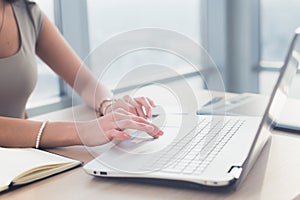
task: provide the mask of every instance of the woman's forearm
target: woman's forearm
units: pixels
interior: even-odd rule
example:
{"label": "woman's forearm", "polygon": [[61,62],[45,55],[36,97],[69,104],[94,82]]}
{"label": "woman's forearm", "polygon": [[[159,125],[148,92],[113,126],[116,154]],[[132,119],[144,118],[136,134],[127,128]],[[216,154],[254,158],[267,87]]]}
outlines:
{"label": "woman's forearm", "polygon": [[48,122],[44,128],[44,129],[41,128],[44,123],[35,121],[5,117],[0,117],[0,147],[35,147],[36,145],[42,148],[61,147],[77,145],[96,146],[104,144],[111,141],[116,138],[120,140],[127,139],[131,136],[122,130],[128,129],[132,129],[146,132],[156,139],[164,133],[156,126],[145,119],[146,118],[139,117],[123,109],[118,109],[113,113],[109,113],[100,118],[88,121],[72,122]]}
{"label": "woman's forearm", "polygon": [[44,130],[42,137],[41,136],[40,146],[49,148],[52,147],[62,147],[67,146],[80,145],[82,144],[74,122],[48,122]]}
{"label": "woman's forearm", "polygon": [[82,67],[77,75],[75,83],[73,86],[74,90],[78,93],[85,102],[88,105],[93,108],[98,108],[98,107],[103,100],[108,98],[112,98],[112,93],[107,86],[97,81],[96,79],[87,68]]}
{"label": "woman's forearm", "polygon": [[103,85],[99,83],[96,78],[92,74],[84,65],[82,61],[79,57],[69,45],[59,32],[53,23],[43,14],[44,21],[40,36],[37,43],[36,52],[39,57],[46,63],[50,66],[50,68],[54,71],[68,83],[82,98],[86,103],[88,105],[93,108],[97,107],[103,99],[110,98],[112,95],[109,89],[108,89]]}
{"label": "woman's forearm", "polygon": [[[41,122],[27,120],[21,119],[17,119],[5,117],[0,117],[0,147],[35,147],[37,137],[39,130],[41,126]],[[63,146],[79,145],[81,144],[80,139],[77,133],[75,123],[71,122],[48,122],[45,127],[41,136],[40,145],[41,148],[47,148]]]}

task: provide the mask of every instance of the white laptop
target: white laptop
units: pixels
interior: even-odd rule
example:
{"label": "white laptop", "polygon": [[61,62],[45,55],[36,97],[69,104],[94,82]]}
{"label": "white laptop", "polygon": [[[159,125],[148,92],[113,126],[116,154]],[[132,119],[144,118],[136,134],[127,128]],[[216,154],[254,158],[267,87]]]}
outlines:
{"label": "white laptop", "polygon": [[184,185],[189,183],[216,188],[224,187],[229,188],[236,188],[244,179],[270,136],[270,128],[271,124],[277,117],[286,100],[286,96],[292,80],[296,73],[300,59],[300,29],[297,29],[281,72],[272,94],[265,108],[264,114],[259,117],[209,115],[173,115],[159,116],[153,120],[156,123],[160,123],[165,134],[158,139],[153,139],[142,132],[135,132],[130,139],[122,141],[100,155],[84,166],[84,170],[88,173],[94,176],[122,178],[129,178],[145,180],[163,180],[178,181]]}

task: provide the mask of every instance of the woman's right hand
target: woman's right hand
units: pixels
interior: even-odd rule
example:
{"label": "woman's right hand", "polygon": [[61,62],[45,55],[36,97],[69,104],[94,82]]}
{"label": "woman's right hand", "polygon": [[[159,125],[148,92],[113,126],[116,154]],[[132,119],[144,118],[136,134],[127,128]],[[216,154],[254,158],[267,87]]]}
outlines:
{"label": "woman's right hand", "polygon": [[154,138],[158,138],[160,136],[164,134],[159,128],[142,117],[137,116],[121,108],[119,108],[98,119],[86,122],[76,122],[77,130],[82,144],[88,146],[95,146],[104,144],[116,139],[122,140],[127,139],[131,136],[123,130],[132,129],[146,132]]}

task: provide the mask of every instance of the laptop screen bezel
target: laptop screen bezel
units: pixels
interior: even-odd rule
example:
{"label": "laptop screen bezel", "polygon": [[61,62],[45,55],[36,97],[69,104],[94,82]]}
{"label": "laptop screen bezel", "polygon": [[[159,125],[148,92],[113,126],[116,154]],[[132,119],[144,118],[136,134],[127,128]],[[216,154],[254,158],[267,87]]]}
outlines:
{"label": "laptop screen bezel", "polygon": [[[296,42],[300,42],[296,40],[299,40],[300,28],[296,29],[296,30],[290,46],[289,49],[287,56],[286,56],[284,64],[282,68],[278,79],[275,85],[271,95],[265,111],[262,119],[254,139],[251,146],[250,150],[245,161],[241,167],[242,168],[242,172],[240,176],[236,181],[236,186],[240,185],[238,184],[242,182],[243,182],[245,178],[249,172],[251,168],[267,141],[269,137],[266,135],[266,137],[259,137],[263,135],[261,134],[267,134],[262,131],[265,129],[269,130],[269,135],[271,134],[270,132],[272,125],[273,120],[270,118],[269,113],[276,94],[279,89],[280,85],[284,79],[284,76],[287,71],[288,67],[293,67],[291,66],[293,65],[289,66],[290,59],[294,58],[293,57],[292,54],[296,46]],[[295,76],[297,71],[297,67],[293,76],[293,79]],[[284,94],[287,99],[287,94],[284,93]],[[259,146],[257,146],[261,144],[263,145]],[[262,140],[264,141],[259,141]]]}

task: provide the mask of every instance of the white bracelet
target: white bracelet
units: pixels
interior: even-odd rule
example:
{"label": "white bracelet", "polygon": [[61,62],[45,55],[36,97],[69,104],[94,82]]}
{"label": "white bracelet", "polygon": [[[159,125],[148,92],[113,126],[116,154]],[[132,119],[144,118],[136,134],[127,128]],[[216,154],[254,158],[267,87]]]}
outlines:
{"label": "white bracelet", "polygon": [[47,121],[44,121],[41,126],[38,133],[36,140],[35,148],[38,149],[40,144],[40,140],[44,129],[47,123]]}

